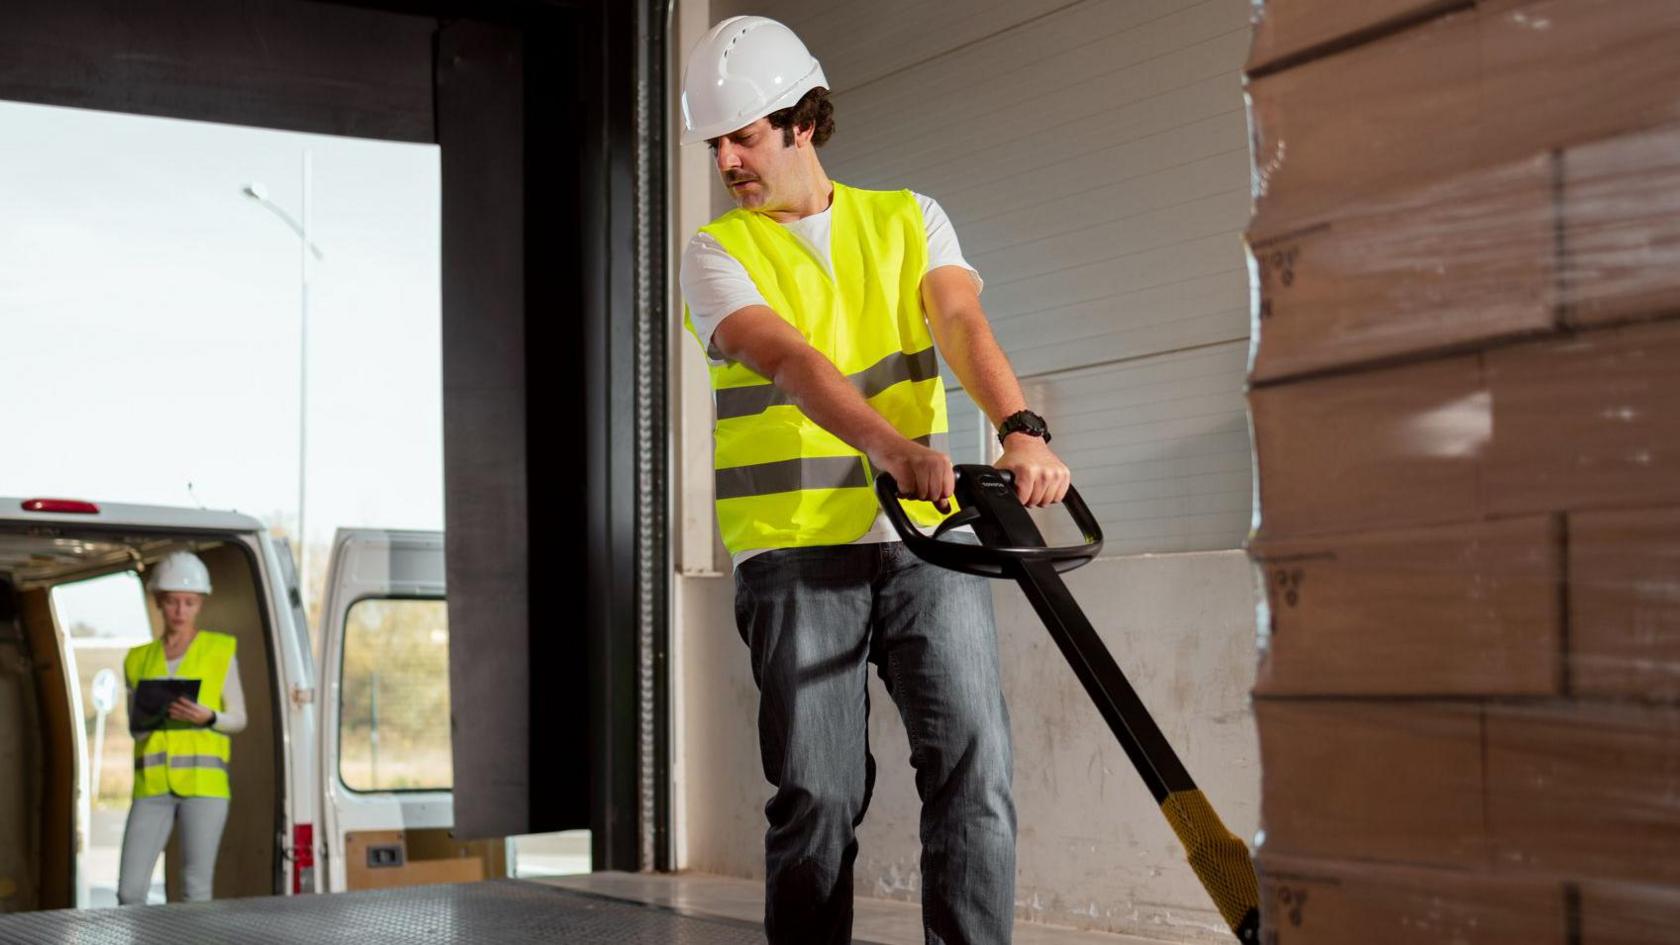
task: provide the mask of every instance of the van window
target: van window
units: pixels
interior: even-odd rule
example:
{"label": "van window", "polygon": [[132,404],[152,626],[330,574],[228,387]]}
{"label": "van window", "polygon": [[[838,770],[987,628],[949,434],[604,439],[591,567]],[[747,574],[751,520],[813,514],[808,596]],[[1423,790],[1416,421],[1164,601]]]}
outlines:
{"label": "van window", "polygon": [[351,791],[449,790],[452,786],[447,610],[444,600],[400,599],[364,599],[350,607],[344,633],[338,766],[341,780]]}

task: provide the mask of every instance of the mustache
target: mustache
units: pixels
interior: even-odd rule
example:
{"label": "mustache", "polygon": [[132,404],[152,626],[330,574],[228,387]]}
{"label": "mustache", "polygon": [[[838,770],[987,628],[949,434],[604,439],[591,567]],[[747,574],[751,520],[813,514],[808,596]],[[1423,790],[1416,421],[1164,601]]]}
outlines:
{"label": "mustache", "polygon": [[749,174],[733,172],[726,172],[725,179],[727,184],[734,184],[744,182],[748,182],[758,180],[755,176]]}

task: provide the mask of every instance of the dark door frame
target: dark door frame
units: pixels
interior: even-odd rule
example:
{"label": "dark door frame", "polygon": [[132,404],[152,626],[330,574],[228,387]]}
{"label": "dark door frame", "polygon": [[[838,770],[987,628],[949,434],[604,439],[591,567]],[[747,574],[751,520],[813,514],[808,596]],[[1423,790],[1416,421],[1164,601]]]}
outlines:
{"label": "dark door frame", "polygon": [[458,833],[477,837],[589,827],[596,870],[670,868],[666,677],[667,597],[664,347],[665,21],[669,0],[360,0],[16,0],[0,13],[0,99],[442,145],[445,485]]}

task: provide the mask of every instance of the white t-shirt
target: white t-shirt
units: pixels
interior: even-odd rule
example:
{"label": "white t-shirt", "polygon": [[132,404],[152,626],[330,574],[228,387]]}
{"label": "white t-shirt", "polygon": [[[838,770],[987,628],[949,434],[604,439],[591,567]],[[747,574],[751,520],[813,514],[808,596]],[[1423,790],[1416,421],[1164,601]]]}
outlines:
{"label": "white t-shirt", "polygon": [[[679,279],[683,296],[696,331],[714,364],[723,360],[712,344],[712,336],[724,318],[750,305],[769,305],[742,265],[711,236],[702,232],[691,239],[682,256]],[[927,242],[927,271],[946,266],[958,266],[971,272],[977,292],[984,288],[979,272],[964,259],[954,228],[938,203],[928,196],[914,194],[923,215]],[[783,225],[810,248],[833,276],[830,238],[833,207]],[[859,544],[900,540],[882,512],[865,534],[854,542]],[[735,566],[766,549],[738,552],[731,556]]]}

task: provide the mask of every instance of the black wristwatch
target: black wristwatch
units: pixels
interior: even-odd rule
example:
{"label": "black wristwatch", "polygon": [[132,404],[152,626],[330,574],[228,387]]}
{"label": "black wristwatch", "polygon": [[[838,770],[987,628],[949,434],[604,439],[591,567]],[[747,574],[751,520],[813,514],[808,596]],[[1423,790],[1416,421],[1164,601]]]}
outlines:
{"label": "black wristwatch", "polygon": [[206,724],[206,728],[212,728],[218,719],[218,714],[213,710],[211,710],[211,718]]}
{"label": "black wristwatch", "polygon": [[1021,410],[1004,419],[998,429],[998,438],[1001,444],[1006,437],[1014,433],[1023,433],[1040,438],[1046,443],[1050,442],[1051,438],[1046,422],[1041,416],[1029,410]]}

